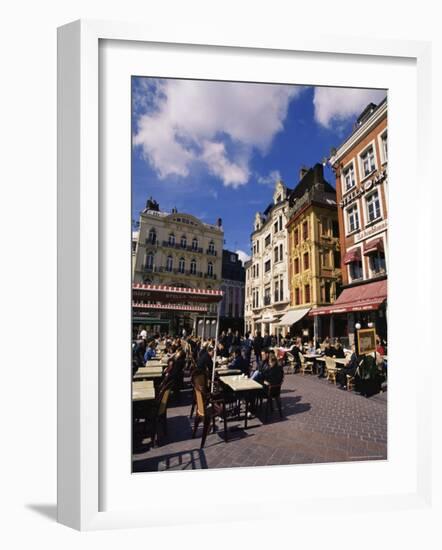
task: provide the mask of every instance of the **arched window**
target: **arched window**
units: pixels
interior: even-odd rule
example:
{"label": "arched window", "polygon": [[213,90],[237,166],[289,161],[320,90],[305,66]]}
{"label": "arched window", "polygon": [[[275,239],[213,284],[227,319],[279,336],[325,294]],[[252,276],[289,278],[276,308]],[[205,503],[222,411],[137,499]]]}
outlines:
{"label": "arched window", "polygon": [[173,268],[173,260],[172,256],[168,256],[167,258],[166,269],[169,272],[171,272]]}
{"label": "arched window", "polygon": [[211,240],[209,244],[209,246],[208,250],[209,254],[213,254],[215,252],[215,248],[213,240]]}
{"label": "arched window", "polygon": [[192,259],[190,265],[190,273],[194,275],[196,274],[196,260],[194,259]]}
{"label": "arched window", "polygon": [[209,276],[213,276],[213,263],[211,262],[208,263],[208,268],[207,273]]}
{"label": "arched window", "polygon": [[192,241],[192,249],[195,250],[198,248],[198,240],[195,236]]}
{"label": "arched window", "polygon": [[149,232],[149,237],[148,239],[151,244],[155,244],[156,242],[156,232],[155,228],[151,228]]}
{"label": "arched window", "polygon": [[181,238],[180,244],[182,248],[186,248],[187,244],[187,239],[185,235],[182,235]]}
{"label": "arched window", "polygon": [[168,241],[169,245],[174,246],[175,244],[175,237],[174,233],[170,233],[169,235],[169,239]]}
{"label": "arched window", "polygon": [[147,254],[146,261],[146,268],[150,270],[153,270],[154,262],[154,254],[151,252]]}
{"label": "arched window", "polygon": [[180,273],[184,273],[185,269],[185,260],[182,256],[179,261],[179,271]]}

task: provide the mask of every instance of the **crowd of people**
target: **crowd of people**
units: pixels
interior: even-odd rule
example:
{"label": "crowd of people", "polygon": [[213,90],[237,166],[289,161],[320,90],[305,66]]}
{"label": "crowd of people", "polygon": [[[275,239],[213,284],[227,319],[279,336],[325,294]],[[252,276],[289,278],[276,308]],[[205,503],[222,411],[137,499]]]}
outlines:
{"label": "crowd of people", "polygon": [[[347,375],[354,376],[361,364],[361,358],[357,353],[354,345],[346,349],[340,340],[327,337],[320,343],[310,340],[303,344],[301,337],[280,339],[279,347],[275,337],[268,334],[262,335],[258,332],[252,337],[248,332],[242,337],[238,331],[229,330],[221,332],[216,342],[214,338],[203,338],[192,334],[188,335],[184,333],[181,337],[148,333],[145,328],[141,327],[132,345],[133,355],[132,365],[133,373],[157,356],[160,348],[162,356],[167,356],[167,366],[164,372],[164,382],[175,380],[177,388],[182,387],[185,373],[191,373],[196,369],[206,372],[210,380],[212,374],[214,353],[223,360],[224,365],[241,373],[261,383],[265,381],[273,385],[281,384],[284,374],[283,368],[289,357],[295,362],[295,367],[300,365],[300,354],[320,354],[327,357],[345,359],[345,365],[338,370],[336,380],[340,387],[346,388]],[[387,367],[384,363],[385,348],[378,336],[374,363],[379,370]],[[325,377],[325,364],[317,362],[317,376]]]}

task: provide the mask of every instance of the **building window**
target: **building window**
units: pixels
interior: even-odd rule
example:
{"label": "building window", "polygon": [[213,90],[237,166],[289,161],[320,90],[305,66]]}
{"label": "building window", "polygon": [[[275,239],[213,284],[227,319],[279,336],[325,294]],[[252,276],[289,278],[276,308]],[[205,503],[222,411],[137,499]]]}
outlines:
{"label": "building window", "polygon": [[328,219],[325,217],[324,216],[321,220],[321,234],[325,236],[329,235],[328,234]]}
{"label": "building window", "polygon": [[334,267],[335,269],[339,269],[341,264],[341,256],[340,251],[334,250],[333,253]]}
{"label": "building window", "polygon": [[166,266],[166,270],[169,272],[171,272],[173,268],[173,260],[172,256],[168,256],[167,259]]}
{"label": "building window", "polygon": [[155,244],[156,242],[156,231],[153,227],[149,232],[149,235],[148,239],[151,244]]}
{"label": "building window", "polygon": [[279,281],[277,280],[275,280],[274,287],[274,302],[278,302],[279,300]]}
{"label": "building window", "polygon": [[331,292],[331,285],[329,281],[326,281],[324,285],[324,301],[325,303],[329,303],[330,302]]}
{"label": "building window", "polygon": [[388,161],[388,136],[386,131],[381,137],[381,142],[382,158],[384,164]]}
{"label": "building window", "polygon": [[361,156],[362,170],[364,178],[365,177],[369,175],[375,168],[374,151],[372,146],[370,146]]}
{"label": "building window", "polygon": [[322,266],[326,268],[330,267],[329,266],[329,253],[328,251],[324,251],[322,255]]}
{"label": "building window", "polygon": [[345,187],[345,192],[349,191],[351,189],[355,186],[355,176],[353,163],[346,168],[345,168],[343,172]]}
{"label": "building window", "polygon": [[256,264],[255,267],[255,277],[259,277],[259,264]]}
{"label": "building window", "polygon": [[277,220],[274,224],[273,228],[273,232],[276,233],[278,232],[278,222]]}
{"label": "building window", "polygon": [[294,231],[294,244],[296,247],[299,243],[299,232],[297,227]]}
{"label": "building window", "polygon": [[309,253],[307,252],[305,252],[303,256],[303,262],[304,270],[308,270],[309,268]]}
{"label": "building window", "polygon": [[274,261],[275,263],[278,262],[278,258],[279,256],[278,251],[278,247],[275,247],[274,250]]}
{"label": "building window", "polygon": [[282,261],[283,261],[283,244],[280,244],[279,249],[279,260]]}
{"label": "building window", "polygon": [[264,306],[270,305],[271,303],[271,291],[270,287],[266,287],[264,291]]}
{"label": "building window", "polygon": [[372,222],[381,217],[380,205],[379,194],[377,190],[375,192],[368,196],[366,199],[368,222]]}
{"label": "building window", "polygon": [[370,254],[369,258],[369,262],[370,268],[373,274],[378,274],[385,273],[386,269],[385,256],[384,252],[378,251],[376,253]]}
{"label": "building window", "polygon": [[279,300],[282,301],[283,301],[284,297],[283,286],[283,278],[281,278],[279,282],[279,291],[280,289]]}
{"label": "building window", "polygon": [[272,235],[268,234],[265,239],[265,247],[269,246],[271,243],[271,236]]}
{"label": "building window", "polygon": [[169,245],[174,246],[175,244],[175,235],[172,233],[170,234],[169,235],[168,241]]}
{"label": "building window", "polygon": [[282,216],[279,216],[279,231],[282,231],[283,227],[283,220]]}
{"label": "building window", "polygon": [[348,232],[350,233],[359,229],[359,216],[358,209],[357,205],[354,205],[347,210],[347,220]]}
{"label": "building window", "polygon": [[193,238],[192,243],[192,248],[193,250],[197,250],[198,246],[198,242],[197,238]]}
{"label": "building window", "polygon": [[184,273],[185,269],[185,260],[184,258],[180,258],[179,261],[179,266],[178,268],[180,273]]}
{"label": "building window", "polygon": [[311,299],[310,292],[310,285],[308,284],[304,286],[304,291],[305,303],[310,303]]}
{"label": "building window", "polygon": [[208,268],[207,273],[209,276],[213,276],[213,263],[211,262],[208,263]]}
{"label": "building window", "polygon": [[149,253],[146,258],[146,268],[149,269],[153,269],[154,257],[153,253]]}
{"label": "building window", "polygon": [[236,256],[233,254],[231,254],[230,257],[230,262],[232,263],[236,263]]}
{"label": "building window", "polygon": [[337,220],[333,220],[332,223],[332,233],[333,237],[338,238],[339,236],[339,224]]}
{"label": "building window", "polygon": [[306,221],[304,221],[302,225],[302,233],[303,239],[304,241],[308,239],[308,222]]}
{"label": "building window", "polygon": [[271,261],[270,259],[266,261],[264,265],[265,271],[266,273],[270,271],[271,267]]}
{"label": "building window", "polygon": [[186,248],[187,244],[187,240],[185,235],[184,234],[181,238],[180,244],[182,248]]}
{"label": "building window", "polygon": [[295,291],[295,305],[300,305],[300,288],[296,288]]}
{"label": "building window", "polygon": [[349,272],[350,278],[352,281],[360,279],[363,277],[362,261],[354,261],[356,262],[351,262],[349,265]]}
{"label": "building window", "polygon": [[208,249],[209,254],[213,254],[215,250],[214,242],[212,241],[210,241]]}
{"label": "building window", "polygon": [[259,240],[257,240],[256,243],[256,252],[259,253]]}
{"label": "building window", "polygon": [[196,260],[194,259],[192,259],[190,265],[190,273],[193,275],[197,274],[196,273]]}
{"label": "building window", "polygon": [[299,258],[297,258],[299,257],[295,258],[294,263],[294,268],[295,274],[298,274],[300,270],[299,262]]}

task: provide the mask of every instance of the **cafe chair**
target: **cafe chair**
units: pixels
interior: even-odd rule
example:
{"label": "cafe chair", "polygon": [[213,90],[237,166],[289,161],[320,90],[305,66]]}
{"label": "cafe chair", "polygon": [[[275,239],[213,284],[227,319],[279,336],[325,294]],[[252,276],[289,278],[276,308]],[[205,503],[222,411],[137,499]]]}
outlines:
{"label": "cafe chair", "polygon": [[336,364],[333,358],[329,357],[325,357],[326,365],[326,377],[328,381],[333,382],[336,386],[336,375],[337,371]]}
{"label": "cafe chair", "polygon": [[346,377],[346,383],[347,391],[351,391],[354,389],[355,385],[355,376],[354,376],[347,374]]}
{"label": "cafe chair", "polygon": [[272,385],[264,383],[263,389],[262,396],[265,400],[264,419],[264,423],[266,423],[268,419],[268,415],[269,411],[273,414],[273,400],[275,400],[279,413],[281,419],[283,418],[282,409],[281,397],[280,396],[282,384],[276,385]]}
{"label": "cafe chair", "polygon": [[212,422],[214,433],[215,431],[215,421],[216,417],[222,417],[224,426],[224,438],[226,442],[228,441],[227,418],[225,403],[221,395],[217,397],[211,395],[207,385],[207,377],[205,373],[199,372],[194,372],[192,376],[192,384],[194,389],[195,403],[195,417],[192,438],[195,438],[198,427],[201,421],[203,422],[203,430],[201,440],[201,448],[203,448]]}
{"label": "cafe chair", "polygon": [[159,447],[160,445],[159,433],[161,427],[164,435],[167,436],[167,409],[171,392],[173,387],[173,380],[162,386],[152,408],[150,406],[149,412],[146,416],[145,421],[146,431],[147,433],[147,424],[151,423],[150,437],[151,435],[152,446],[155,446],[155,441]]}
{"label": "cafe chair", "polygon": [[300,364],[300,371],[303,376],[306,372],[308,372],[313,375],[313,362],[311,361],[307,361],[303,355],[299,352],[298,352]]}
{"label": "cafe chair", "polygon": [[292,353],[288,352],[286,352],[286,360],[288,365],[286,371],[285,369],[285,374],[294,374],[296,370],[296,363],[295,358]]}

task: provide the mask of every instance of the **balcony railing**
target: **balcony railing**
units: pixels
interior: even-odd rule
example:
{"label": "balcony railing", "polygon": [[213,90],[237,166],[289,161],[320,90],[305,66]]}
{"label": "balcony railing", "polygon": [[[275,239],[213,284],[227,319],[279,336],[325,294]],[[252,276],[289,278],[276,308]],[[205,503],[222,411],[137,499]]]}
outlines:
{"label": "balcony railing", "polygon": [[210,249],[206,249],[206,254],[215,256],[217,255],[217,251],[215,250]]}
{"label": "balcony railing", "polygon": [[202,254],[204,252],[202,247],[184,246],[180,244],[182,243],[172,243],[168,241],[162,241],[162,246],[164,247],[191,252]]}

